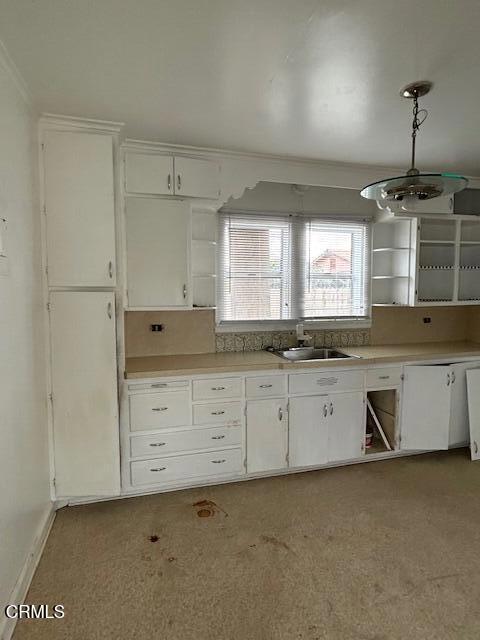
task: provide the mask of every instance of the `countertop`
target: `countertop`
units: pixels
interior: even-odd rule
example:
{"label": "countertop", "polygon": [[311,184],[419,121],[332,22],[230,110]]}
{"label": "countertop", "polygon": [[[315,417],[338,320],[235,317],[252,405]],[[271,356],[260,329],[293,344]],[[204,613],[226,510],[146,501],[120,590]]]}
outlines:
{"label": "countertop", "polygon": [[337,367],[349,368],[375,364],[385,364],[408,361],[465,357],[480,357],[480,343],[460,342],[440,342],[339,348],[342,352],[360,357],[354,359],[321,361],[294,363],[283,360],[274,354],[267,351],[233,352],[139,357],[127,358],[125,376],[128,379],[149,378],[176,375],[188,375],[236,372],[252,370],[286,370]]}

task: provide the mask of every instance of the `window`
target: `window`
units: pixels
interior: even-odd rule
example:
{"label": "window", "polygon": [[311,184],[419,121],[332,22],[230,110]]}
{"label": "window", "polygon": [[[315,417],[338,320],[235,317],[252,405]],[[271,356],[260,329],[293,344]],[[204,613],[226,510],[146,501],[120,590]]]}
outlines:
{"label": "window", "polygon": [[309,218],[302,216],[279,216],[226,212],[221,212],[219,238],[218,321],[269,321],[307,319],[368,318],[370,309],[369,296],[369,224],[364,220],[343,221]]}

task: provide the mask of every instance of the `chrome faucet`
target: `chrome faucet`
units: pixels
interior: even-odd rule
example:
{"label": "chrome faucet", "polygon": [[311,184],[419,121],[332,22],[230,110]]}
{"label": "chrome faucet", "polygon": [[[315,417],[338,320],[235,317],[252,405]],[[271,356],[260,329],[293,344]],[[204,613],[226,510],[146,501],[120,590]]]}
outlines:
{"label": "chrome faucet", "polygon": [[303,347],[307,345],[313,340],[313,336],[304,333],[304,324],[299,322],[296,326],[296,330],[297,346],[299,347]]}

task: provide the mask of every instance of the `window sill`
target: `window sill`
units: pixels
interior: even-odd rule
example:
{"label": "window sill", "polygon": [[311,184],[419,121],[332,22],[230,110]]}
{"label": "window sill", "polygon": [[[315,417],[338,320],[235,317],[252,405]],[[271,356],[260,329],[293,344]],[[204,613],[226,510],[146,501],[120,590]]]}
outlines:
{"label": "window sill", "polygon": [[332,319],[320,320],[280,321],[228,321],[222,322],[216,325],[216,333],[237,333],[260,332],[283,331],[295,331],[296,324],[299,322],[303,323],[305,331],[312,330],[312,331],[333,330],[352,330],[367,329],[371,327],[372,323],[371,318],[357,319],[350,318],[345,320],[341,319],[336,320]]}

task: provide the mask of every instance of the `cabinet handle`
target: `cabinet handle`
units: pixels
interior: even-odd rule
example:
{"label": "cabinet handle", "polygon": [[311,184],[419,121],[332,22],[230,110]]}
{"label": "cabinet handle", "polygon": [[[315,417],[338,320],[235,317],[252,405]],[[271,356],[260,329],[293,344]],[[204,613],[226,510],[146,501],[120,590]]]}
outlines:
{"label": "cabinet handle", "polygon": [[187,287],[185,283],[183,286],[183,298],[186,299],[187,295]]}
{"label": "cabinet handle", "polygon": [[283,412],[281,407],[279,407],[278,412],[278,417],[279,421],[282,421],[283,419]]}
{"label": "cabinet handle", "polygon": [[108,264],[108,274],[110,279],[114,278],[113,277],[113,262],[110,260]]}
{"label": "cabinet handle", "polygon": [[447,386],[449,386],[451,381],[450,374],[449,372],[447,375]]}
{"label": "cabinet handle", "polygon": [[149,386],[152,388],[163,388],[167,387],[167,383],[154,383]]}
{"label": "cabinet handle", "polygon": [[454,384],[456,379],[455,373],[453,371],[451,374],[451,384]]}
{"label": "cabinet handle", "polygon": [[258,386],[260,387],[258,388],[270,388],[274,385],[270,384],[262,384]]}
{"label": "cabinet handle", "polygon": [[478,445],[476,441],[474,441],[474,450],[475,454],[478,454]]}
{"label": "cabinet handle", "polygon": [[177,174],[177,191],[180,191],[181,187],[181,175],[179,174]]}
{"label": "cabinet handle", "polygon": [[221,459],[219,460],[212,460],[211,462],[214,464],[221,464],[226,462],[226,459]]}
{"label": "cabinet handle", "polygon": [[388,375],[382,375],[384,376],[379,376],[379,380],[385,380],[390,379],[390,376]]}
{"label": "cabinet handle", "polygon": [[327,405],[325,403],[323,406],[323,416],[326,417],[327,417],[328,413]]}
{"label": "cabinet handle", "polygon": [[212,387],[211,390],[214,391],[218,391],[225,390],[225,387],[224,386],[221,386],[217,387]]}
{"label": "cabinet handle", "polygon": [[155,408],[152,408],[152,411],[159,412],[168,410],[168,407],[159,407]]}
{"label": "cabinet handle", "polygon": [[332,402],[330,402],[330,416],[332,416],[334,411],[334,407]]}
{"label": "cabinet handle", "polygon": [[334,377],[330,377],[326,378],[321,378],[316,380],[317,385],[332,385],[337,383],[338,382],[338,378]]}
{"label": "cabinet handle", "polygon": [[112,303],[110,302],[108,302],[107,307],[107,314],[110,320],[112,317]]}
{"label": "cabinet handle", "polygon": [[225,411],[223,410],[218,410],[220,411],[215,411],[211,412],[211,415],[217,416],[215,415],[221,415],[225,414]]}
{"label": "cabinet handle", "polygon": [[224,439],[225,437],[225,435],[219,435],[217,436],[212,436],[211,439],[216,440]]}
{"label": "cabinet handle", "polygon": [[160,442],[158,443],[150,443],[149,447],[159,447],[164,446],[167,444],[164,442]]}
{"label": "cabinet handle", "polygon": [[170,191],[171,191],[171,174],[169,173],[167,177],[167,190]]}
{"label": "cabinet handle", "polygon": [[167,468],[165,467],[161,467],[157,468],[151,468],[150,471],[153,472],[160,472],[165,470]]}

